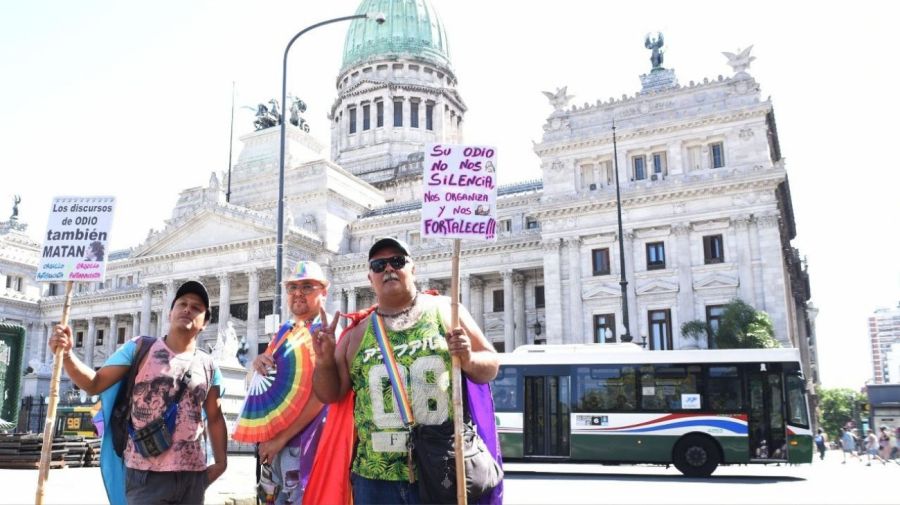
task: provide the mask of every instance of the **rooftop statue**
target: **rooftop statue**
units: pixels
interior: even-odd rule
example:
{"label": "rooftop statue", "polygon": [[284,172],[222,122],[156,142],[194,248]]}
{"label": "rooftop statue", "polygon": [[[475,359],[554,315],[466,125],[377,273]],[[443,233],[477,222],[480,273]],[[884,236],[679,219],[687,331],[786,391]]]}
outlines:
{"label": "rooftop statue", "polygon": [[10,217],[10,221],[17,221],[19,212],[18,210],[18,206],[21,201],[21,199],[20,195],[15,195],[14,198],[14,203],[11,216]]}
{"label": "rooftop statue", "polygon": [[749,55],[753,47],[752,45],[743,50],[738,49],[737,54],[729,52],[722,52],[722,54],[728,58],[728,65],[731,66],[735,73],[735,76],[749,76],[746,71],[755,59],[755,57]]}
{"label": "rooftop statue", "polygon": [[574,98],[574,95],[567,95],[567,85],[561,88],[557,88],[555,93],[544,91],[542,92],[548,99],[554,108],[554,112],[558,112],[563,110],[571,99]]}
{"label": "rooftop statue", "polygon": [[652,65],[652,71],[664,69],[662,68],[664,51],[662,49],[664,42],[664,38],[662,32],[657,32],[654,34],[649,32],[645,37],[645,48],[652,50],[651,58],[650,58]]}
{"label": "rooftop statue", "polygon": [[289,95],[289,99],[291,100],[290,111],[290,123],[307,132],[309,132],[309,124],[299,115],[304,112],[305,112],[307,107],[304,101],[296,97]]}
{"label": "rooftop statue", "polygon": [[255,108],[247,106],[242,106],[245,108],[256,111],[254,123],[255,130],[258,131],[279,125],[281,122],[281,117],[279,104],[276,99],[270,99],[268,108],[265,103],[259,103]]}

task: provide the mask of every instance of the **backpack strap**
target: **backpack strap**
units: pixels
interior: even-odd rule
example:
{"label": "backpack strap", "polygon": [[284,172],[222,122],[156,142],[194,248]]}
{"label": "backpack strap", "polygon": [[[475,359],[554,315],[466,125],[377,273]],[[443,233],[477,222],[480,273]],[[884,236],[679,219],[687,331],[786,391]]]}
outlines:
{"label": "backpack strap", "polygon": [[150,336],[142,336],[136,342],[136,346],[128,373],[122,386],[119,390],[116,399],[116,405],[124,405],[130,417],[130,404],[134,383],[137,375],[150,349],[157,339]]}

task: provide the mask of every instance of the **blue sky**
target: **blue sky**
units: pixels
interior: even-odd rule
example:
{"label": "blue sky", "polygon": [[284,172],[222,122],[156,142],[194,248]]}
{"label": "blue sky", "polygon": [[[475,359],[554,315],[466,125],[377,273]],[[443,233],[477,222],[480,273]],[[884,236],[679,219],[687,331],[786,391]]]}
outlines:
{"label": "blue sky", "polygon": [[[501,184],[540,176],[531,142],[541,139],[543,122],[552,110],[541,92],[565,85],[577,104],[634,94],[640,87],[638,76],[649,69],[649,52],[642,46],[645,32],[662,29],[666,38],[665,67],[674,68],[681,83],[732,74],[722,53],[754,44],[751,72],[773,102],[791,186],[798,233],[794,243],[808,259],[814,303],[822,310],[817,324],[824,385],[858,387],[869,377],[866,317],[877,307],[896,306],[900,298],[900,264],[890,254],[898,249],[898,173],[893,151],[900,108],[893,92],[899,79],[895,57],[894,16],[882,2],[866,0],[834,7],[828,2],[608,2],[561,0],[546,4],[432,0],[445,23],[460,91],[467,105],[465,140],[498,146]],[[5,2],[0,9],[0,109],[0,216],[8,217],[14,193],[23,195],[20,214],[35,237],[44,229],[53,195],[113,194],[119,199],[111,244],[114,250],[139,245],[150,228],[161,228],[182,189],[207,184],[211,172],[227,170],[232,81],[236,82],[235,157],[240,148],[239,136],[252,130],[252,112],[239,108],[279,96],[283,47],[294,33],[315,22],[355,12],[357,1],[189,1],[122,2],[78,1]],[[327,112],[336,95],[334,87],[347,25],[330,25],[304,35],[291,50],[288,90],[306,100],[312,133],[328,144]]]}

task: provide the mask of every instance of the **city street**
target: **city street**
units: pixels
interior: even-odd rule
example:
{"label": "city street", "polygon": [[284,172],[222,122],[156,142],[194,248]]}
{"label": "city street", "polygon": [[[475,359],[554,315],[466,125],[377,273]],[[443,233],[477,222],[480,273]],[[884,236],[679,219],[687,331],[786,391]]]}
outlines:
{"label": "city street", "polygon": [[[510,504],[620,504],[823,504],[895,504],[900,502],[895,484],[900,475],[900,465],[875,463],[870,468],[854,460],[842,465],[840,451],[828,451],[825,461],[803,466],[740,466],[719,468],[710,479],[686,479],[673,468],[643,466],[555,465],[548,470],[548,465],[506,464],[505,503]],[[98,468],[73,468],[51,471],[45,498],[46,504],[93,504],[106,502]],[[206,504],[252,504],[253,459],[246,456],[231,456],[227,473],[207,491]],[[38,473],[34,470],[0,470],[0,483],[3,483],[0,504],[18,504],[33,503]]]}

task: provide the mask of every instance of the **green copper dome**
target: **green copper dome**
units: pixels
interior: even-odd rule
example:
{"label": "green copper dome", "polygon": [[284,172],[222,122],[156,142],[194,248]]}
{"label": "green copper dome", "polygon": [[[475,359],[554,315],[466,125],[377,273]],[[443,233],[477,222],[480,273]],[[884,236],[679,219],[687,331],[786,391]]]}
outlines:
{"label": "green copper dome", "polygon": [[450,68],[449,50],[445,30],[434,8],[428,0],[363,0],[357,10],[357,14],[382,12],[385,16],[387,21],[380,25],[369,19],[356,19],[352,21],[347,33],[344,48],[342,70],[365,61],[394,56],[412,57],[446,68]]}

